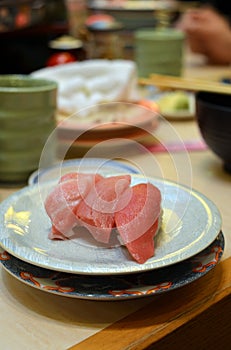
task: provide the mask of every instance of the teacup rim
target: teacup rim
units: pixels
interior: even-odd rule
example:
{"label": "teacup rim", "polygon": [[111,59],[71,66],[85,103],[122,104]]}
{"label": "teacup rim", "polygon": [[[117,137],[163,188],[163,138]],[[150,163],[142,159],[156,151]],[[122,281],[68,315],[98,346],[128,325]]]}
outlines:
{"label": "teacup rim", "polygon": [[[53,90],[57,89],[58,85],[56,81],[50,79],[42,78],[30,77],[32,76],[21,74],[7,74],[5,75],[0,75],[0,93],[9,93],[28,92],[26,93],[33,92],[39,92]],[[26,82],[31,82],[32,84],[33,85],[20,86],[19,82],[25,83]],[[4,85],[4,82],[8,82],[7,86]],[[17,82],[17,83],[14,87],[13,82]],[[12,85],[8,84],[12,81]]]}

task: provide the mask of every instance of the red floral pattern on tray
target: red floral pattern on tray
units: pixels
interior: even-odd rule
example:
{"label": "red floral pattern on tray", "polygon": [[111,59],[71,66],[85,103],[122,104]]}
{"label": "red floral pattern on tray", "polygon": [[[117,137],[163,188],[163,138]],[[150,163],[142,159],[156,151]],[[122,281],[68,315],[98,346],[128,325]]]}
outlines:
{"label": "red floral pattern on tray", "polygon": [[99,300],[111,300],[128,299],[154,295],[169,291],[183,286],[196,280],[203,276],[218,264],[222,256],[224,249],[224,237],[221,231],[214,242],[200,253],[193,257],[179,263],[145,272],[121,275],[83,275],[59,272],[54,271],[38,267],[16,258],[0,248],[0,261],[5,269],[21,281],[29,285],[50,293],[77,298]]}

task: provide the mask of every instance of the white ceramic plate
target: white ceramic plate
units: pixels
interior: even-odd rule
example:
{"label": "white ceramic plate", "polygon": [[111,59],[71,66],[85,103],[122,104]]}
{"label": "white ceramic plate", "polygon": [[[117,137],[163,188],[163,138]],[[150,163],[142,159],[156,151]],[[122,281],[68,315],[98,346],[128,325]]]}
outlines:
{"label": "white ceramic plate", "polygon": [[48,239],[48,234],[51,228],[51,223],[44,209],[44,200],[52,187],[51,183],[29,186],[15,193],[0,204],[0,242],[3,248],[13,255],[25,261],[38,266],[58,271],[82,274],[105,274],[109,275],[141,272],[174,264],[184,260],[197,254],[213,242],[221,229],[221,216],[216,206],[202,194],[181,185],[160,179],[146,178],[141,175],[132,175],[132,185],[149,181],[160,189],[162,195],[163,221],[161,230],[156,237],[155,244],[155,255],[143,264],[138,264],[131,259],[126,249],[121,246],[108,249],[83,236],[75,239],[63,241],[52,241]]}
{"label": "white ceramic plate", "polygon": [[67,140],[70,142],[80,143],[89,142],[93,144],[103,140],[123,138],[135,139],[146,136],[153,132],[159,126],[159,116],[156,105],[155,105],[149,101],[141,100],[140,101],[128,102],[109,102],[91,106],[84,111],[88,114],[85,117],[81,116],[80,111],[70,116],[66,117],[58,116],[57,135],[60,140]]}
{"label": "white ceramic plate", "polygon": [[223,254],[225,241],[221,231],[217,238],[208,247],[198,254],[182,262],[159,269],[135,274],[125,275],[102,276],[90,275],[82,275],[58,272],[38,267],[16,258],[0,248],[0,262],[7,272],[8,272],[22,282],[26,284],[49,293],[56,294],[67,297],[95,300],[108,300],[113,301],[138,298],[156,295],[170,291],[188,284],[200,278],[206,274],[218,264]]}
{"label": "white ceramic plate", "polygon": [[50,167],[40,169],[32,173],[27,182],[31,185],[35,184],[39,182],[45,182],[59,179],[63,175],[70,172],[75,172],[80,170],[82,172],[92,172],[96,171],[105,174],[110,174],[114,172],[119,173],[139,173],[139,170],[132,165],[123,163],[115,160],[100,158],[82,158],[78,159],[65,160]]}

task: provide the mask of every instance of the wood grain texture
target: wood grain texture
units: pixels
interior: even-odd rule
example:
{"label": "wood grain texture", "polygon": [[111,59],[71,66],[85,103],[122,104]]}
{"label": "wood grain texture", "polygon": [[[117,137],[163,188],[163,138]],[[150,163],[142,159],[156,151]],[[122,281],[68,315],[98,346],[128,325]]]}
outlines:
{"label": "wood grain texture", "polygon": [[226,94],[231,95],[231,86],[228,84],[217,82],[213,82],[211,85],[211,81],[202,79],[192,78],[178,77],[163,75],[153,74],[148,78],[139,78],[139,84],[144,86],[148,85],[149,86],[156,86],[162,90],[183,90],[196,92],[201,91]]}
{"label": "wood grain texture", "polygon": [[159,296],[150,298],[150,304],[110,326],[100,332],[80,343],[70,348],[70,350],[93,350],[97,349],[106,350],[114,350],[169,349],[179,349],[185,343],[187,350],[194,350],[196,345],[201,344],[200,349],[207,349],[209,344],[216,344],[216,349],[218,340],[219,349],[228,349],[230,344],[231,336],[229,319],[231,308],[231,257],[220,263],[217,267],[202,278],[188,285],[181,288]]}

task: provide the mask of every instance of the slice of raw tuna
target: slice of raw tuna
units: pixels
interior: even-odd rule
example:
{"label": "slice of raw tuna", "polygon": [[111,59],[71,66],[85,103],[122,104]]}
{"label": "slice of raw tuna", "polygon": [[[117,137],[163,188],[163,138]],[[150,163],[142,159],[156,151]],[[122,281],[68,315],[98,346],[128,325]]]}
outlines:
{"label": "slice of raw tuna", "polygon": [[130,175],[120,175],[104,178],[98,181],[95,186],[81,202],[77,208],[76,215],[81,225],[87,228],[95,239],[99,242],[108,243],[110,239],[110,235],[113,228],[115,224],[114,214],[119,202],[121,195],[129,186],[131,182],[131,178]]}
{"label": "slice of raw tuna", "polygon": [[145,263],[148,259],[154,256],[155,249],[154,242],[154,237],[158,229],[159,224],[158,222],[158,218],[156,221],[143,235],[131,242],[126,244],[126,246],[128,250],[131,255],[137,262],[141,264]]}
{"label": "slice of raw tuna", "polygon": [[51,230],[49,231],[48,238],[52,240],[64,240],[68,238],[61,232],[52,224]]}
{"label": "slice of raw tuna", "polygon": [[53,190],[47,197],[45,203],[45,208],[47,213],[51,220],[52,224],[52,229],[49,235],[49,238],[54,239],[56,238],[63,239],[70,237],[71,230],[74,226],[78,225],[78,219],[74,213],[82,198],[86,196],[92,187],[94,187],[96,180],[96,182],[103,178],[103,177],[99,175],[75,173],[75,175],[68,176],[57,185]]}
{"label": "slice of raw tuna", "polygon": [[75,179],[78,180],[79,184],[80,187],[82,179],[84,185],[86,182],[90,182],[92,186],[95,182],[96,182],[103,178],[104,177],[100,174],[96,173],[86,173],[71,172],[69,173],[63,174],[59,180],[59,183],[69,180]]}
{"label": "slice of raw tuna", "polygon": [[[115,223],[118,231],[121,237],[122,242],[127,248],[132,257],[139,263],[144,263],[148,259],[154,255],[154,237],[158,229],[158,221],[161,211],[161,194],[158,188],[149,183],[143,183],[134,186],[131,188],[132,192],[130,201],[125,208],[120,210],[115,213]],[[122,195],[126,197],[126,192]]]}

